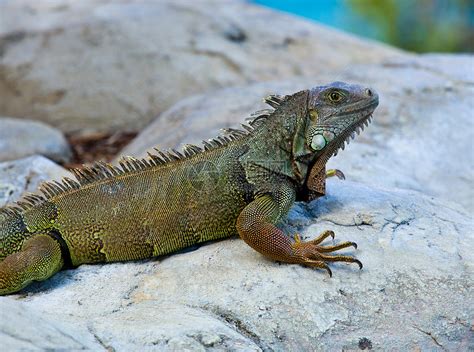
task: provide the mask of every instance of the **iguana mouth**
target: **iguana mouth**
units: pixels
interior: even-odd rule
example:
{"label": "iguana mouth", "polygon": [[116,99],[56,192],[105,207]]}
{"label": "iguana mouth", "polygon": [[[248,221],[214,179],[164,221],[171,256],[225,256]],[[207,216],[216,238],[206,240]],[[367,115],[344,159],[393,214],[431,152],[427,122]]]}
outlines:
{"label": "iguana mouth", "polygon": [[[295,157],[296,162],[305,164],[311,168],[317,165],[324,166],[331,156],[336,156],[340,149],[344,150],[346,145],[348,145],[352,139],[367,127],[372,121],[373,113],[378,104],[378,99],[374,99],[363,107],[356,110],[348,111],[347,113],[339,114],[334,118],[340,118],[350,116],[357,120],[351,124],[336,136],[320,151],[313,152],[314,150],[306,154]],[[324,132],[320,132],[314,136],[319,136],[323,137]],[[323,142],[327,143],[327,139]]]}
{"label": "iguana mouth", "polygon": [[[350,127],[338,137],[337,136],[335,142],[338,143],[333,151],[332,156],[336,156],[340,149],[344,150],[346,145],[349,145],[350,141],[355,138],[356,134],[359,135],[361,131],[363,131],[366,126],[367,128],[372,121],[373,114],[370,113]],[[365,108],[364,111],[368,111]]]}
{"label": "iguana mouth", "polygon": [[366,127],[372,122],[373,113],[375,109],[379,103],[378,94],[366,104],[358,109],[353,109],[351,112],[349,108],[346,113],[339,114],[339,117],[352,116],[357,120],[349,126],[338,136],[333,140],[330,147],[327,153],[327,160],[331,156],[336,156],[340,149],[344,150],[346,145],[350,143],[351,139],[355,139],[356,133],[358,136],[362,130]]}
{"label": "iguana mouth", "polygon": [[[341,133],[332,140],[329,145],[318,154],[318,153],[313,154],[312,162],[308,163],[309,169],[317,168],[318,169],[322,169],[326,164],[330,157],[336,156],[340,149],[344,150],[347,143],[347,146],[353,138],[366,128],[372,120],[372,115],[378,104],[378,99],[374,99],[368,104],[359,110],[353,111],[350,115],[358,115],[357,121],[349,126]],[[348,115],[350,114],[345,114],[340,116]]]}

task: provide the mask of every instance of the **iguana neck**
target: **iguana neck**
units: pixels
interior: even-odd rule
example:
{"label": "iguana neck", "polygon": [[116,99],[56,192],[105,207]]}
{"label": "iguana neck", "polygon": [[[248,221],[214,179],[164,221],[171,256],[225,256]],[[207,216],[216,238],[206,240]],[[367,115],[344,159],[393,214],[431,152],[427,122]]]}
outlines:
{"label": "iguana neck", "polygon": [[271,172],[287,176],[296,182],[300,184],[305,181],[309,161],[303,160],[299,160],[302,155],[310,152],[306,145],[304,132],[306,127],[306,122],[308,91],[302,91],[288,97],[256,130],[248,142],[251,147],[246,156],[246,161],[259,166]]}

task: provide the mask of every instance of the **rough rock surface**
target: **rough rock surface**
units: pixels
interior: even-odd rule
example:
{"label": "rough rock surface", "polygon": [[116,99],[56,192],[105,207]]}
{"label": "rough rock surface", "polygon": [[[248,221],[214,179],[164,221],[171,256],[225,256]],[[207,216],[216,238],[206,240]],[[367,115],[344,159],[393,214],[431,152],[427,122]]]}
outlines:
{"label": "rough rock surface", "polygon": [[24,192],[35,192],[41,182],[52,180],[59,180],[63,177],[72,177],[72,175],[65,169],[42,156],[32,156],[20,160],[10,161],[0,163],[0,208],[18,199]]}
{"label": "rough rock surface", "polygon": [[[474,297],[472,279],[474,272],[474,249],[473,222],[459,206],[427,197],[417,192],[382,190],[347,181],[329,180],[328,195],[307,205],[302,203],[294,206],[284,227],[291,233],[298,232],[308,239],[327,229],[334,229],[338,240],[355,240],[360,248],[354,252],[365,265],[361,272],[355,266],[333,265],[334,276],[331,280],[326,273],[294,265],[283,265],[265,259],[237,238],[205,245],[195,251],[142,262],[85,266],[62,272],[46,282],[34,284],[20,294],[0,298],[1,321],[13,321],[12,326],[1,322],[0,333],[3,342],[8,337],[8,347],[18,348],[31,340],[34,331],[34,345],[58,349],[78,343],[96,349],[98,343],[104,350],[217,351],[289,351],[358,350],[370,347],[376,350],[410,350],[451,351],[473,349],[472,328]],[[27,328],[15,322],[22,321],[28,316]],[[34,325],[47,327],[37,330]]]}
{"label": "rough rock surface", "polygon": [[37,310],[33,307],[24,304],[10,299],[0,299],[0,339],[2,342],[2,351],[54,351],[61,350],[66,351],[89,350],[99,350],[103,349],[102,347],[87,330],[83,332],[79,330],[72,324],[61,322],[55,322],[54,320],[46,318],[41,310]]}
{"label": "rough rock surface", "polygon": [[0,161],[13,160],[37,154],[42,155],[58,162],[65,162],[69,161],[72,155],[71,149],[62,133],[58,130],[41,122],[24,119],[4,118],[0,117]]}
{"label": "rough rock surface", "polygon": [[474,152],[472,145],[474,138],[474,59],[472,55],[421,55],[413,58],[389,61],[379,64],[353,66],[338,74],[329,72],[314,79],[308,78],[278,82],[260,83],[242,87],[225,89],[183,100],[162,114],[135,139],[121,154],[142,156],[155,145],[161,148],[178,147],[184,143],[199,143],[203,139],[214,137],[222,127],[237,127],[249,113],[264,108],[261,98],[271,93],[286,94],[336,80],[355,82],[372,86],[380,95],[380,104],[374,115],[374,123],[351,143],[346,151],[341,152],[329,161],[329,166],[343,170],[348,178],[373,185],[411,189],[460,203],[474,212]]}
{"label": "rough rock surface", "polygon": [[16,117],[27,116],[45,121],[65,131],[83,129],[107,131],[121,129],[138,130],[159,113],[184,97],[211,89],[264,80],[281,79],[296,76],[318,75],[330,69],[340,69],[352,63],[380,62],[389,57],[407,55],[394,48],[366,40],[295,17],[250,4],[243,0],[228,1],[214,0],[165,0],[161,1],[131,0],[124,1],[100,0],[85,1],[65,0],[36,1],[28,0],[3,0],[0,4],[0,114]]}

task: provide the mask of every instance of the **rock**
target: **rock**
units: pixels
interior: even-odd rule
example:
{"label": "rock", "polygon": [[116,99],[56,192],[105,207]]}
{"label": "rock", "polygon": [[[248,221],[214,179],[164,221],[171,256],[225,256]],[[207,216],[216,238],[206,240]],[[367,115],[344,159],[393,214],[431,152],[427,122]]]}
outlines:
{"label": "rock", "polygon": [[70,173],[63,168],[51,161],[41,156],[32,156],[23,159],[5,162],[0,163],[0,207],[19,199],[21,195],[27,192],[35,192],[41,182],[55,179],[59,180],[63,177],[73,177]]}
{"label": "rock", "polygon": [[[1,327],[1,334],[16,328],[10,347],[23,346],[31,333],[16,316],[20,314],[11,299],[21,302],[23,311],[36,310],[27,324],[39,326],[54,326],[65,332],[73,324],[76,331],[70,331],[71,339],[90,344],[98,340],[104,349],[127,350],[199,351],[256,350],[270,351],[355,350],[370,346],[375,350],[467,350],[472,347],[472,319],[474,315],[474,295],[472,284],[474,261],[473,221],[458,205],[410,191],[377,189],[357,183],[330,179],[326,196],[309,204],[298,203],[293,207],[283,227],[290,233],[297,232],[310,239],[325,229],[335,230],[337,241],[354,240],[360,245],[358,251],[348,250],[365,264],[362,272],[354,265],[332,264],[334,275],[330,279],[326,273],[295,265],[280,264],[267,260],[236,238],[205,245],[195,251],[147,261],[101,265],[85,265],[73,270],[63,271],[47,281],[33,285],[19,294],[0,298],[1,310],[14,327]],[[63,349],[62,340],[49,339],[51,349]],[[48,331],[35,331],[35,340],[44,341]]]}
{"label": "rock", "polygon": [[[472,55],[421,55],[413,58],[388,61],[383,64],[375,64],[354,66],[341,73],[328,72],[316,79],[307,78],[276,82],[269,82],[225,89],[183,100],[162,114],[136,137],[136,139],[120,154],[142,156],[155,145],[161,148],[176,148],[185,143],[198,143],[202,140],[217,136],[219,128],[236,127],[252,112],[266,107],[260,100],[269,93],[288,94],[320,84],[325,84],[336,79],[351,82],[357,82],[374,87],[380,94],[380,104],[374,115],[374,123],[351,143],[348,149],[330,160],[329,166],[343,170],[349,179],[389,188],[396,187],[416,190],[462,204],[470,211],[474,211],[474,154],[471,149],[474,138],[473,102],[474,86],[474,70],[468,69],[472,62]],[[462,69],[466,73],[461,76]]]}
{"label": "rock", "polygon": [[7,351],[15,351],[58,350],[99,350],[104,349],[98,342],[94,340],[94,336],[86,329],[78,329],[72,324],[62,323],[58,324],[51,320],[46,318],[42,312],[37,312],[33,307],[29,307],[25,304],[8,298],[2,298],[0,301],[0,338],[2,342],[2,350]]}
{"label": "rock", "polygon": [[19,159],[25,157],[32,155],[39,154],[58,162],[68,162],[72,156],[72,152],[63,134],[58,130],[43,123],[26,119],[0,118],[0,161]]}
{"label": "rock", "polygon": [[0,114],[17,117],[29,116],[46,122],[65,131],[89,130],[100,131],[130,130],[137,131],[151,121],[153,117],[184,97],[213,89],[265,80],[282,79],[297,76],[317,76],[329,70],[337,70],[354,63],[380,62],[388,58],[408,55],[394,48],[347,34],[312,22],[254,5],[246,1],[199,0],[125,1],[96,0],[84,2],[69,0],[41,2],[30,0],[6,0],[0,2],[0,11],[3,15],[0,27]]}

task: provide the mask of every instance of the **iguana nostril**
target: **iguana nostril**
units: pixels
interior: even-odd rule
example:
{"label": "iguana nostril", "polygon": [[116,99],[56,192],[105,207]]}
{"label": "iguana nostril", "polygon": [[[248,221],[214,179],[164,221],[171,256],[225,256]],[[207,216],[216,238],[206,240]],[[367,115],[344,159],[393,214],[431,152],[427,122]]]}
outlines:
{"label": "iguana nostril", "polygon": [[366,87],[365,92],[369,97],[372,97],[373,95],[373,93],[371,89],[367,88]]}

